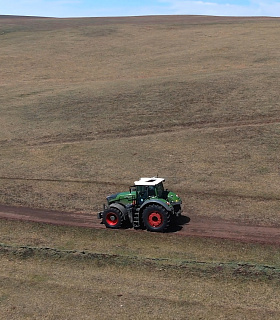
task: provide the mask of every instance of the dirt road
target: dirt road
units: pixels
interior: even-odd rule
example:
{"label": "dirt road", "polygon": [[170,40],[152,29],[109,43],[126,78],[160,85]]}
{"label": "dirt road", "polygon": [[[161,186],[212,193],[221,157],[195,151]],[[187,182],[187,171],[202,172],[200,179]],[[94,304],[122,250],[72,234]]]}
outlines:
{"label": "dirt road", "polygon": [[[170,231],[182,236],[192,236],[214,238],[228,239],[247,242],[254,242],[280,245],[280,228],[271,226],[254,226],[241,224],[236,222],[228,221],[217,218],[213,218],[198,216],[194,216],[190,218],[183,216],[178,227],[175,227]],[[100,223],[95,213],[74,213],[54,211],[42,209],[34,209],[22,207],[16,207],[0,205],[0,219],[20,220],[61,225],[85,227],[92,228],[105,229],[104,225]]]}

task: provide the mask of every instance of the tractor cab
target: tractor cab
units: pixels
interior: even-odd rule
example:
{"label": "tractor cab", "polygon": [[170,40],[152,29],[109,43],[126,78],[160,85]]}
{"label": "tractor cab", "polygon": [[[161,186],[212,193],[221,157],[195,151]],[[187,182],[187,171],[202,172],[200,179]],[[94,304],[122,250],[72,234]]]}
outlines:
{"label": "tractor cab", "polygon": [[161,178],[142,178],[138,181],[134,181],[134,186],[136,193],[136,204],[141,206],[146,200],[154,197],[159,198],[163,198],[164,189],[163,187],[163,183],[165,180]]}

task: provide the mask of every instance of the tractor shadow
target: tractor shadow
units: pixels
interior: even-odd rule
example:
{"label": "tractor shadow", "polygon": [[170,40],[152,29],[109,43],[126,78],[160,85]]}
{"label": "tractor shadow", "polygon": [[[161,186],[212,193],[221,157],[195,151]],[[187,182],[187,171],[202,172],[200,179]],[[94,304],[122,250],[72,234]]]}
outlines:
{"label": "tractor shadow", "polygon": [[171,224],[167,231],[167,233],[174,233],[180,231],[183,227],[185,225],[189,223],[191,219],[187,216],[181,215],[183,216],[178,217],[173,219],[175,220],[171,221]]}

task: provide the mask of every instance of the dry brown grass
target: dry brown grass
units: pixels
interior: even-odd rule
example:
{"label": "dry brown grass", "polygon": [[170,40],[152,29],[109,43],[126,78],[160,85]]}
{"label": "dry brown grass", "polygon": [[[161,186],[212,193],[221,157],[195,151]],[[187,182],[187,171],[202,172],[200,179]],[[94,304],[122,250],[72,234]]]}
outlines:
{"label": "dry brown grass", "polygon": [[122,257],[127,257],[143,259],[153,259],[176,266],[183,264],[188,261],[193,261],[211,263],[222,263],[229,264],[233,262],[238,263],[245,263],[257,265],[270,265],[279,268],[280,266],[279,247],[271,245],[264,245],[249,243],[241,243],[233,241],[180,236],[173,234],[163,234],[124,230],[116,230],[63,227],[50,225],[16,221],[8,221],[2,220],[0,226],[0,243],[17,247],[24,246],[39,248],[55,248],[61,250],[87,252],[99,254],[118,255]]}
{"label": "dry brown grass", "polygon": [[[279,119],[279,19],[196,17],[160,17],[96,19],[61,19],[5,18],[0,16],[0,69],[0,149],[0,203],[80,211],[98,211],[108,193],[124,190],[139,176],[158,174],[167,178],[169,188],[179,192],[183,199],[186,214],[215,216],[254,223],[279,224]],[[182,238],[172,234],[158,234],[118,231],[58,227],[1,220],[0,242],[21,252],[20,246],[78,251],[113,256],[118,263],[109,261],[35,256],[31,257],[1,253],[0,319],[235,319],[279,319],[279,256],[277,247],[193,238]],[[265,273],[233,274],[238,263],[276,268],[276,278]],[[218,273],[198,267],[196,262],[219,265]]]}
{"label": "dry brown grass", "polygon": [[2,258],[1,263],[1,293],[0,298],[1,312],[0,319],[7,319],[128,319],[236,319],[277,319],[280,313],[278,301],[279,287],[274,282],[262,283],[251,281],[229,280],[205,278],[144,268],[133,270],[125,267],[119,268],[112,266],[100,266],[90,263],[85,263],[44,261],[36,259],[18,261],[17,259],[10,259]]}
{"label": "dry brown grass", "polygon": [[[0,19],[1,48],[0,57],[1,76],[0,99],[1,116],[0,123],[1,156],[0,161],[1,190],[0,199],[2,203],[70,210],[97,211],[108,193],[125,190],[133,181],[141,176],[158,174],[167,178],[169,188],[178,191],[184,200],[186,214],[215,216],[263,224],[279,224],[279,140],[279,51],[278,33],[279,19],[246,19],[199,17],[148,17],[146,18],[100,19]],[[8,180],[3,178],[22,178],[18,180]]]}
{"label": "dry brown grass", "polygon": [[[14,222],[2,220],[0,226],[0,304],[1,310],[0,319],[159,319],[278,319],[280,314],[279,299],[279,262],[278,247],[235,243],[230,241],[210,240],[180,237],[170,234],[161,234],[108,230],[95,230],[79,228],[58,227],[33,223]],[[241,268],[225,268],[237,262],[251,265],[268,266],[278,272],[272,277],[270,272],[262,275],[260,271],[246,274]],[[40,254],[35,255],[24,253],[24,246],[37,247]],[[2,242],[16,249],[12,252],[4,252]],[[217,262],[218,268],[211,270],[204,266]],[[91,258],[86,260],[84,252],[96,254]],[[44,255],[42,248],[57,248],[52,255],[51,249],[44,249],[48,253]],[[97,253],[108,255],[98,259]],[[193,261],[188,267],[186,261]]]}
{"label": "dry brown grass", "polygon": [[1,258],[1,291],[0,298],[1,312],[0,319],[134,319],[241,319],[278,319],[280,314],[278,299],[279,293],[279,286],[272,282],[263,283],[233,279],[226,280],[217,278],[205,278],[145,268],[133,270],[125,267],[105,266],[99,266],[92,263],[43,261],[38,259],[24,260]]}

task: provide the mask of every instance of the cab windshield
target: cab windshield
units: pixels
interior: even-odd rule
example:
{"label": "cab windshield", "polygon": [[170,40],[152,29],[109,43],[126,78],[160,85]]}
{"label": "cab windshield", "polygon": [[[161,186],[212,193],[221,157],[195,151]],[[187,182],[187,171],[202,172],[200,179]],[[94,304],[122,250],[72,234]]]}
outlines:
{"label": "cab windshield", "polygon": [[156,185],[157,195],[159,198],[163,198],[163,194],[164,190],[163,184],[162,182]]}

